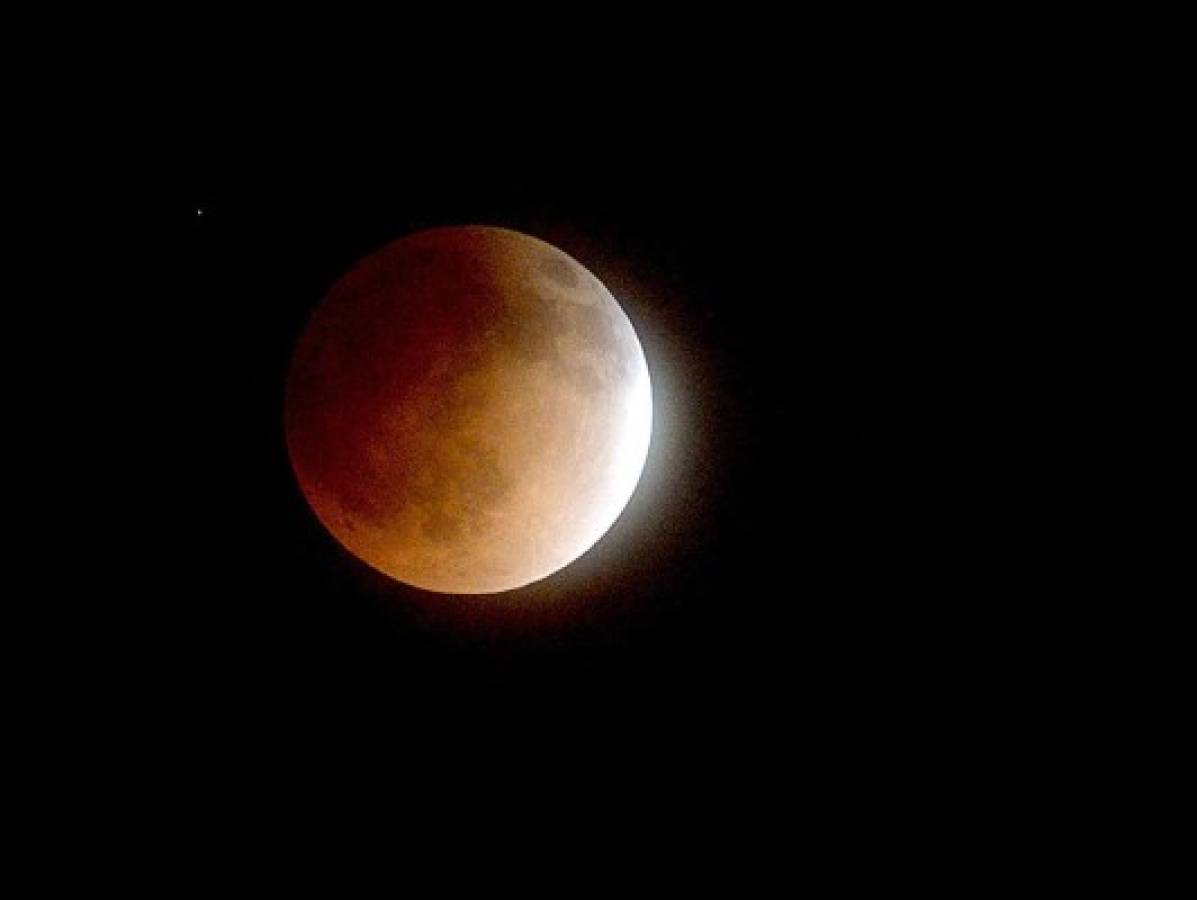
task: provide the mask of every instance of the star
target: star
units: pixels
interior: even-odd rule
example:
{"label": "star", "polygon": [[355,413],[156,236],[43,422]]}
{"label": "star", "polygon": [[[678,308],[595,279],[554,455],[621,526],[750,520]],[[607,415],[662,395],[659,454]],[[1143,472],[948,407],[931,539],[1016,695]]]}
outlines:
{"label": "star", "polygon": [[196,211],[196,215],[198,216],[202,216],[204,212],[202,208],[197,208]]}

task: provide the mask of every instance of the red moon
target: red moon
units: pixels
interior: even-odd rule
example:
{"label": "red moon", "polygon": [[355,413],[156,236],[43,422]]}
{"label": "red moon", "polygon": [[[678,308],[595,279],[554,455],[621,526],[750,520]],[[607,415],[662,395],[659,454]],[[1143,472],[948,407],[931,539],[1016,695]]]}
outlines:
{"label": "red moon", "polygon": [[368,257],[335,283],[301,335],[292,358],[285,396],[285,433],[290,460],[303,495],[331,535],[358,558],[399,581],[432,591],[460,594],[494,593],[517,588],[556,573],[594,545],[616,520],[633,493],[646,459],[652,423],[651,391],[646,359],[632,325],[604,284],[570,256],[538,239],[497,227],[463,227],[428,230],[397,240]]}

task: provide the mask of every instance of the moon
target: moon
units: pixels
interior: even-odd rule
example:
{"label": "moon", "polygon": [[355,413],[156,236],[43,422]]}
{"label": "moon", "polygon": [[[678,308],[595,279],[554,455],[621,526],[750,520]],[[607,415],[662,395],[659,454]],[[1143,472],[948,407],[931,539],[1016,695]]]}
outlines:
{"label": "moon", "polygon": [[529,235],[494,227],[451,227],[423,231],[394,241],[360,262],[334,284],[297,341],[287,379],[284,416],[287,451],[301,491],[319,520],[336,540],[365,563],[399,581],[430,591],[458,594],[496,593],[518,588],[558,572],[592,547],[614,523],[633,494],[646,460],[652,426],[651,386],[645,355],[632,325],[610,292],[593,274],[564,252]]}

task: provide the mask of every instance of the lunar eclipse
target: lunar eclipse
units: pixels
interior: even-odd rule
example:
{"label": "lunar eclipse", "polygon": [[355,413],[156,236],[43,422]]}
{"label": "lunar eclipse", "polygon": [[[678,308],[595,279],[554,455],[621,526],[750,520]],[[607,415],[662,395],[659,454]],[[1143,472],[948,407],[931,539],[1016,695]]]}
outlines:
{"label": "lunar eclipse", "polygon": [[354,556],[398,581],[434,592],[483,595],[516,589],[554,574],[591,548],[613,524],[630,499],[644,467],[652,428],[651,384],[645,355],[632,325],[609,290],[579,262],[549,244],[515,231],[488,227],[451,227],[419,232],[389,243],[336,281],[298,340],[287,377],[284,415],[288,455],[303,496],[327,531]]}

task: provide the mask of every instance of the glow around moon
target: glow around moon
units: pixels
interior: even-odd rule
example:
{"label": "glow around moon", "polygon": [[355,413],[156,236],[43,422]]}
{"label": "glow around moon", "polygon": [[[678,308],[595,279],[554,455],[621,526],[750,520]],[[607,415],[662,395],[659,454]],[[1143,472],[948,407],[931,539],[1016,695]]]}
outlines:
{"label": "glow around moon", "polygon": [[593,546],[612,525],[631,497],[645,464],[652,424],[651,388],[645,357],[631,323],[602,283],[571,257],[542,241],[505,229],[470,227],[428,230],[396,241],[364,260],[335,284],[298,341],[287,382],[285,426],[289,455],[303,494],[327,530],[355,556],[400,581],[434,591],[464,594],[493,593],[520,587],[558,571]]}

